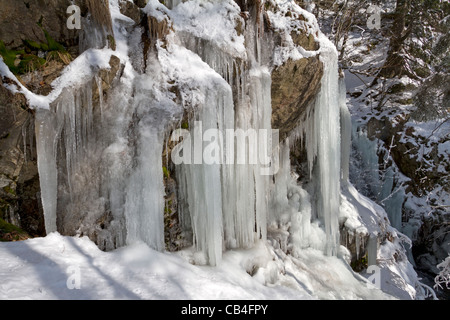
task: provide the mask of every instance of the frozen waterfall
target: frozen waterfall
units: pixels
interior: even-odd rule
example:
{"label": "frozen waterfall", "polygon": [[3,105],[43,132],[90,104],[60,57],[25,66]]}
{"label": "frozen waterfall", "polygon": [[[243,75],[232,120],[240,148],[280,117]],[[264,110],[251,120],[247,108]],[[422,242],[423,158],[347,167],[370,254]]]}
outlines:
{"label": "frozen waterfall", "polygon": [[298,125],[297,131],[292,134],[292,140],[299,140],[306,150],[310,179],[314,187],[313,217],[319,218],[324,224],[326,236],[325,252],[329,255],[336,255],[339,245],[339,226],[338,221],[340,202],[341,162],[341,106],[342,102],[338,74],[338,59],[335,47],[323,34],[320,40],[321,47],[320,58],[324,66],[324,73],[321,84],[321,89],[314,105],[308,110],[306,119]]}
{"label": "frozen waterfall", "polygon": [[[278,138],[271,125],[271,73],[269,63],[272,49],[262,33],[264,17],[260,16],[246,26],[246,48],[239,39],[230,50],[224,48],[222,42],[200,37],[192,27],[170,33],[165,43],[157,40],[154,51],[148,54],[147,60],[132,51],[133,61],[123,49],[131,45],[135,52],[140,44],[128,43],[124,21],[113,19],[122,72],[120,81],[113,82],[113,90],[106,93],[96,68],[76,86],[68,87],[51,106],[50,110],[38,110],[36,121],[38,159],[47,232],[60,231],[71,234],[88,235],[96,239],[102,249],[110,249],[142,240],[155,250],[164,251],[164,229],[165,191],[162,155],[170,138],[179,143],[171,152],[181,159],[194,161],[175,166],[177,184],[178,212],[181,227],[192,234],[192,242],[197,252],[197,263],[219,265],[224,250],[239,248],[252,248],[258,241],[280,236],[281,247],[295,246],[293,251],[312,246],[334,256],[339,248],[338,215],[340,204],[341,161],[341,151],[340,116],[342,104],[339,87],[336,49],[323,34],[319,35],[320,57],[325,69],[320,92],[305,121],[299,125],[297,136],[305,145],[312,189],[298,185],[291,174],[290,151],[295,145],[286,141],[278,148]],[[181,19],[184,2],[171,0],[172,16]],[[179,130],[185,114],[187,118],[187,129]],[[237,6],[229,6],[228,10],[239,16]],[[110,60],[110,52],[99,57]],[[291,231],[291,240],[285,235]],[[212,129],[219,133],[210,135]],[[202,18],[209,21],[206,13]]]}

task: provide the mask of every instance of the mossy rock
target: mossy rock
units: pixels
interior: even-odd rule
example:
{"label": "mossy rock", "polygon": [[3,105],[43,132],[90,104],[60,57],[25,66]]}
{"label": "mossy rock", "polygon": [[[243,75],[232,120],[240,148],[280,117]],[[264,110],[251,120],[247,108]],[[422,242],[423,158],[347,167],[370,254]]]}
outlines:
{"label": "mossy rock", "polygon": [[422,78],[426,78],[430,76],[431,74],[430,70],[427,69],[423,67],[418,67],[414,69],[415,74],[420,77]]}
{"label": "mossy rock", "polygon": [[162,167],[163,171],[164,177],[169,178],[170,178],[170,173],[168,169],[164,166]]}
{"label": "mossy rock", "polygon": [[0,242],[18,241],[25,240],[31,237],[24,231],[18,227],[6,222],[2,219],[0,219]]}
{"label": "mossy rock", "polygon": [[360,272],[363,270],[368,268],[368,257],[366,253],[365,255],[353,262],[351,264],[352,269],[356,272]]}
{"label": "mossy rock", "polygon": [[2,41],[0,41],[0,55],[2,56],[5,63],[11,71],[16,75],[23,74],[37,69],[43,66],[46,62],[46,60],[37,56],[37,55],[26,53],[25,50],[11,50],[7,49]]}
{"label": "mossy rock", "polygon": [[9,186],[5,186],[3,189],[3,191],[7,193],[8,194],[13,195],[11,196],[16,196],[16,191],[12,188]]}
{"label": "mossy rock", "polygon": [[49,51],[49,47],[47,44],[39,43],[35,41],[29,40],[25,40],[23,41],[25,45],[25,46],[31,50],[45,51]]}
{"label": "mossy rock", "polygon": [[64,62],[66,64],[72,60],[65,47],[52,38],[47,30],[46,30],[38,23],[44,33],[47,44],[27,39],[23,41],[23,49],[19,50],[12,50],[7,48],[4,42],[0,39],[0,55],[2,56],[5,63],[11,71],[16,75],[21,75],[38,69],[46,64],[47,60],[37,54],[44,52],[46,57],[51,53],[58,53],[61,58]]}
{"label": "mossy rock", "polygon": [[409,98],[405,99],[398,99],[394,101],[402,105],[412,105],[414,103],[414,99],[412,98]]}

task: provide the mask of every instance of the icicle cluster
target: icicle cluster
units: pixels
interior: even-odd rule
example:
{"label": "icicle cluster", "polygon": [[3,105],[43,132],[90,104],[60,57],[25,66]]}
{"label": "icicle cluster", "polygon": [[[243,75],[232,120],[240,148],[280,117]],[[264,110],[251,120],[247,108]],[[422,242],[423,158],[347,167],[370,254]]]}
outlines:
{"label": "icicle cluster", "polygon": [[[126,72],[114,91],[105,95],[102,89],[102,80],[93,73],[85,82],[66,90],[51,106],[50,110],[38,110],[36,126],[42,193],[47,233],[70,226],[83,233],[89,225],[101,226],[94,232],[107,249],[127,243],[143,241],[156,250],[164,250],[164,192],[162,155],[168,130],[176,120],[181,122],[180,107],[188,114],[192,144],[183,150],[182,158],[191,153],[194,162],[176,167],[180,220],[183,227],[192,231],[195,248],[203,255],[198,263],[220,264],[223,250],[237,248],[252,248],[258,240],[275,239],[286,250],[297,250],[311,246],[335,256],[339,246],[338,214],[340,205],[341,157],[340,132],[340,113],[345,112],[339,89],[336,50],[329,40],[319,33],[320,56],[325,68],[321,90],[305,121],[299,125],[297,136],[306,147],[311,184],[308,188],[299,186],[291,175],[289,153],[292,146],[287,140],[278,151],[281,159],[271,159],[275,176],[261,174],[267,170],[260,162],[250,162],[255,153],[271,154],[273,145],[259,139],[257,145],[245,140],[243,149],[227,150],[227,144],[216,150],[208,150],[208,143],[219,137],[204,137],[208,130],[242,132],[266,130],[270,134],[263,139],[272,140],[271,77],[268,66],[274,51],[264,34],[262,10],[245,24],[236,3],[214,1],[205,3],[170,1],[169,10],[156,1],[151,0],[144,11],[172,19],[175,31],[168,34],[166,43],[159,42],[141,75],[131,65],[146,65],[128,61],[127,54],[122,57]],[[219,37],[213,37],[214,29],[204,29],[210,22],[211,15],[222,23],[232,25]],[[222,162],[203,163],[204,150],[213,151]],[[115,25],[117,47],[121,50],[126,47],[122,29]],[[238,36],[235,27],[236,20],[246,25],[245,36]],[[185,18],[193,13],[197,15],[196,25]],[[180,92],[176,95],[169,89],[174,87]],[[102,226],[110,223],[108,233]],[[347,175],[348,169],[344,169],[343,176]],[[92,96],[99,96],[94,103]]]}
{"label": "icicle cluster", "polygon": [[[187,227],[192,228],[194,240],[197,249],[204,254],[204,261],[212,265],[219,264],[224,249],[253,247],[257,240],[266,238],[269,178],[268,174],[262,174],[264,169],[259,162],[251,163],[252,155],[262,153],[268,154],[271,150],[258,150],[265,146],[266,141],[252,141],[244,141],[243,149],[226,150],[226,146],[220,152],[224,160],[221,164],[204,165],[196,164],[182,165],[177,168],[177,175],[180,186],[180,197],[186,204],[180,211],[182,221],[188,221]],[[245,64],[241,57],[235,58],[218,45],[190,32],[180,32],[179,41],[191,50],[184,55],[197,55],[207,64],[199,66],[205,70],[197,71],[204,78],[208,73],[212,77],[199,91],[202,98],[197,100],[193,116],[190,120],[190,128],[194,127],[196,122],[202,125],[192,136],[198,141],[207,129],[218,129],[221,133],[231,129],[236,135],[247,134],[251,129],[258,133],[261,128],[271,134],[271,79],[269,71],[260,64],[258,55],[254,56],[253,52],[257,52],[253,46],[248,49],[248,60]],[[201,83],[203,79],[195,79],[191,74],[186,74],[186,82]],[[188,85],[179,79],[182,71],[177,74],[178,85],[182,87]],[[191,153],[198,155],[197,146],[193,143]],[[192,100],[188,96],[184,102],[185,106],[191,104]],[[235,149],[239,139],[233,136]],[[176,62],[163,64],[174,66]],[[254,46],[260,46],[258,41]]]}

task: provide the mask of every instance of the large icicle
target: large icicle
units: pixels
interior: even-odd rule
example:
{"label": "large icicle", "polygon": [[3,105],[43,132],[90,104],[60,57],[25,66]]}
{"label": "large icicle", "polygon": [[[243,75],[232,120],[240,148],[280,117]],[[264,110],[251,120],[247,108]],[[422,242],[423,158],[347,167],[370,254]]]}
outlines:
{"label": "large icicle", "polygon": [[[172,161],[175,155],[185,158],[179,163],[176,168],[179,185],[179,197],[182,203],[179,213],[185,227],[192,229],[194,244],[199,253],[196,262],[202,264],[218,265],[221,261],[223,248],[223,196],[229,189],[224,189],[225,184],[230,189],[232,185],[227,185],[223,180],[227,178],[223,164],[225,152],[220,137],[225,137],[225,129],[234,129],[234,113],[232,91],[227,82],[223,79],[193,52],[176,45],[172,45],[166,50],[159,47],[159,57],[162,62],[163,72],[172,80],[177,81],[179,87],[183,88],[185,93],[190,91],[190,95],[183,95],[183,102],[191,116],[189,120],[189,140],[187,136],[172,152]],[[220,136],[207,136],[210,132],[216,133]],[[188,108],[193,105],[193,109]]]}
{"label": "large icicle", "polygon": [[321,88],[315,103],[307,111],[307,117],[298,127],[296,131],[291,136],[293,140],[300,139],[300,144],[305,146],[310,178],[314,187],[313,217],[319,218],[324,224],[326,236],[325,252],[329,255],[336,255],[339,247],[339,226],[338,221],[340,202],[341,158],[341,136],[340,115],[343,110],[339,86],[338,67],[338,59],[336,47],[321,33],[319,37],[320,45],[320,58],[324,66],[324,73],[321,84]]}
{"label": "large icicle", "polygon": [[339,102],[340,110],[341,142],[341,182],[346,185],[349,181],[349,170],[351,149],[352,141],[351,143],[352,130],[352,126],[351,115],[346,103],[346,89],[345,78],[339,78]]}
{"label": "large icicle", "polygon": [[56,154],[56,131],[54,118],[50,112],[39,108],[36,113],[36,121],[35,125],[38,160],[38,167],[40,180],[41,196],[44,214],[46,232],[49,233],[53,232],[57,230],[56,218],[57,192],[58,179],[57,175]]}
{"label": "large icicle", "polygon": [[[190,128],[194,127],[194,120],[202,123],[201,134],[210,129],[218,129],[222,134],[224,141],[220,151],[223,155],[221,164],[196,164],[184,165],[177,168],[180,185],[180,197],[187,201],[187,206],[181,206],[181,220],[191,225],[194,239],[197,249],[205,254],[205,261],[213,265],[220,262],[223,249],[238,248],[251,248],[257,240],[266,238],[268,202],[267,196],[270,171],[275,168],[265,160],[272,155],[272,145],[268,142],[272,139],[271,120],[271,77],[268,69],[262,66],[253,58],[251,69],[246,69],[243,64],[229,54],[223,54],[223,50],[217,46],[185,33],[181,33],[182,40],[192,51],[185,51],[183,59],[187,58],[187,62],[179,65],[180,57],[172,57],[162,65],[176,69],[179,85],[185,87],[184,81],[189,82],[189,86],[195,86],[197,82],[202,86],[201,95],[205,99],[195,99],[202,104],[196,107],[200,110],[191,117]],[[198,63],[199,56],[191,54],[193,50],[207,63]],[[195,144],[192,145],[192,155],[196,154]],[[203,84],[208,74],[210,78],[207,84]],[[197,136],[191,129],[191,138]],[[167,70],[166,74],[172,74],[174,70]],[[191,88],[192,92],[196,92],[198,88]],[[196,74],[203,74],[197,80]],[[231,88],[236,90],[233,95]],[[190,70],[194,67],[200,69]]]}
{"label": "large icicle", "polygon": [[315,177],[318,194],[317,210],[319,217],[323,217],[327,239],[326,253],[329,255],[335,255],[339,246],[339,229],[338,218],[340,203],[340,171],[341,167],[340,142],[340,116],[338,70],[338,57],[336,47],[327,39],[321,41],[321,60],[324,64],[324,75],[322,81],[322,86],[317,101],[315,111],[315,140],[318,145],[317,156],[317,176]]}
{"label": "large icicle", "polygon": [[163,150],[162,138],[158,132],[150,127],[140,129],[140,135],[138,143],[139,153],[136,160],[137,164],[131,175],[127,186],[125,190],[126,194],[125,211],[127,238],[127,243],[130,244],[139,241],[143,241],[156,250],[160,251],[164,251],[164,226],[163,215],[165,203],[164,202],[164,189],[162,163],[162,159],[161,155]]}

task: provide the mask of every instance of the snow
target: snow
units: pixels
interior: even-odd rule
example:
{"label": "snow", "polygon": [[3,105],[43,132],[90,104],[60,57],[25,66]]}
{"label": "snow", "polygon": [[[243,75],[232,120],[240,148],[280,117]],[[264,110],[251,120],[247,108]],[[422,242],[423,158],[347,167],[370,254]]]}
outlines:
{"label": "snow", "polygon": [[11,72],[5,64],[2,58],[0,58],[0,75],[13,81],[16,84],[7,86],[13,93],[20,92],[27,98],[30,108],[37,109],[49,109],[51,103],[55,101],[61,94],[65,87],[76,87],[84,84],[87,78],[92,77],[97,70],[102,69],[110,69],[109,63],[111,56],[115,52],[109,49],[89,49],[78,57],[69,65],[65,67],[61,74],[52,84],[52,90],[49,95],[45,96],[36,94],[27,89]]}
{"label": "snow", "polygon": [[195,1],[188,1],[179,4],[170,10],[156,0],[150,0],[147,4],[143,11],[161,21],[165,19],[170,19],[174,29],[177,33],[184,32],[191,34],[191,35],[214,43],[224,51],[230,51],[233,55],[240,56],[245,56],[246,50],[244,43],[244,36],[238,36],[236,29],[236,21],[241,18],[239,17],[240,10],[236,3],[231,0]]}
{"label": "snow", "polygon": [[[282,274],[278,269],[279,259],[269,247],[260,242],[251,250],[231,250],[224,255],[223,262],[219,267],[198,266],[188,263],[194,253],[190,248],[178,253],[161,253],[150,248],[141,241],[111,252],[103,252],[86,237],[64,237],[57,233],[51,233],[46,237],[11,243],[0,243],[0,299],[37,300],[101,300],[114,299],[137,300],[226,300],[230,299],[283,300],[328,299],[393,299],[388,295],[383,293],[358,275],[353,273],[343,261],[336,257],[327,257],[317,250],[305,250],[299,258],[285,257],[285,268]],[[253,271],[255,276],[248,274]]]}
{"label": "snow", "polygon": [[449,256],[443,261],[436,266],[440,269],[440,270],[438,275],[436,276],[435,280],[436,286],[442,288],[445,286],[447,289],[450,288],[450,253]]}
{"label": "snow", "polygon": [[321,36],[321,32],[317,23],[315,16],[309,12],[303,9],[293,1],[275,1],[276,8],[274,11],[268,10],[267,13],[269,19],[272,26],[283,38],[281,46],[276,46],[273,58],[273,63],[275,67],[281,66],[285,62],[290,59],[295,60],[312,57],[317,55],[320,51],[309,51],[295,44],[290,34],[300,32],[305,32],[306,36],[312,34],[317,41]]}

